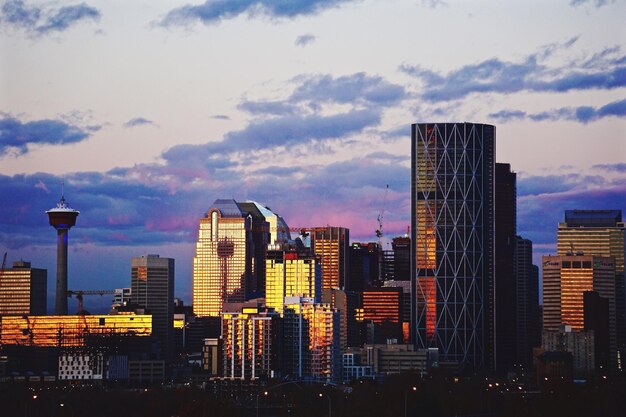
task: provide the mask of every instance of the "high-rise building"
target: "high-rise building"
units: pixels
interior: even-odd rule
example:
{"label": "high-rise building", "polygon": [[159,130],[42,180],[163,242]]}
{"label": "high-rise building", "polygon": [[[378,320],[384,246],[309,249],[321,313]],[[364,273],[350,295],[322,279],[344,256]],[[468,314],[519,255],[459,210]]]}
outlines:
{"label": "high-rise building", "polygon": [[557,250],[559,255],[564,255],[569,252],[590,255],[613,256],[615,260],[615,317],[617,337],[617,369],[623,369],[626,352],[626,304],[624,267],[626,232],[626,223],[622,220],[622,210],[565,210],[565,222],[558,224],[557,241]]}
{"label": "high-rise building", "polygon": [[56,207],[47,211],[50,225],[56,229],[57,233],[57,265],[56,278],[55,311],[55,315],[64,315],[68,314],[68,303],[67,299],[68,283],[68,275],[67,271],[68,259],[67,253],[68,243],[68,235],[69,229],[75,225],[77,216],[79,215],[79,211],[73,209],[68,206],[63,195]]}
{"label": "high-rise building", "polygon": [[328,304],[314,303],[312,299],[308,299],[297,297],[290,297],[285,300],[283,331],[283,373],[301,378],[308,377],[320,380],[331,381],[340,377],[340,362],[341,358],[340,339],[340,314]]}
{"label": "high-rise building", "polygon": [[410,253],[410,238],[408,236],[402,236],[394,237],[391,243],[393,252],[394,264],[394,275],[393,280],[398,281],[410,281],[411,273],[410,262],[411,258]]}
{"label": "high-rise building", "polygon": [[583,331],[585,327],[584,318],[584,291],[596,291],[600,297],[608,299],[609,307],[609,349],[611,356],[611,368],[617,367],[615,313],[615,261],[613,257],[567,254],[562,256],[542,256],[543,302],[543,331],[554,332],[558,331],[560,326],[567,325],[574,331]]}
{"label": "high-rise building", "polygon": [[329,305],[339,313],[340,319],[340,346],[343,353],[348,346],[359,346],[359,332],[357,328],[356,317],[356,312],[359,305],[359,301],[360,293],[336,288],[328,289],[322,290],[321,302]]}
{"label": "high-rise building", "polygon": [[372,288],[364,290],[362,294],[361,307],[361,311],[358,317],[360,321],[369,321],[373,323],[374,335],[374,343],[384,343],[389,339],[394,339],[402,341],[404,337],[402,329],[403,289],[400,287],[382,287],[380,288]]}
{"label": "high-rise building", "polygon": [[5,315],[46,315],[47,300],[46,296],[47,290],[47,270],[44,269],[32,268],[30,262],[15,261],[12,268],[0,270],[0,316]]}
{"label": "high-rise building", "polygon": [[131,303],[144,307],[153,317],[152,324],[153,334],[159,342],[162,356],[169,358],[172,352],[172,338],[174,306],[174,287],[175,261],[171,258],[162,258],[157,255],[148,255],[131,259]]}
{"label": "high-rise building", "polygon": [[[516,299],[514,303],[516,310],[515,327],[515,340],[516,346],[515,355],[516,363],[522,365],[526,369],[531,369],[532,363],[532,349],[541,345],[541,324],[539,316],[539,296],[538,267],[532,264],[532,242],[517,235],[515,251],[514,272],[516,280]],[[498,316],[497,321],[503,320]]]}
{"label": "high-rise building", "polygon": [[265,293],[266,305],[282,315],[285,297],[301,297],[312,298],[318,303],[321,299],[321,268],[315,256],[305,252],[274,245],[274,249],[270,244],[271,249],[267,251],[266,260],[266,277],[265,281],[266,287]]}
{"label": "high-rise building", "polygon": [[222,329],[223,367],[224,377],[232,379],[253,380],[273,377],[274,372],[278,367],[276,356],[278,332],[278,313],[257,307],[244,307],[240,311],[230,312],[224,312],[222,316]]}
{"label": "high-rise building", "polygon": [[353,242],[349,248],[349,270],[347,287],[352,291],[361,292],[364,288],[378,285],[378,244],[374,242],[366,243]]}
{"label": "high-rise building", "polygon": [[[265,289],[266,248],[268,244],[290,241],[289,229],[283,219],[272,212],[266,207],[254,202],[237,202],[231,199],[217,199],[200,222],[198,238],[193,266],[193,301],[194,313],[199,316],[219,316],[224,303],[239,303],[263,294]],[[277,224],[276,228],[272,229],[269,224]]]}
{"label": "high-rise building", "polygon": [[342,227],[316,227],[306,230],[310,235],[310,242],[311,248],[316,256],[320,259],[322,271],[322,289],[331,288],[345,288],[349,269],[349,229]]}
{"label": "high-rise building", "polygon": [[439,348],[440,361],[461,363],[476,369],[493,367],[494,350],[494,186],[495,126],[471,123],[423,123],[412,125],[412,222],[411,233],[412,257],[414,261],[412,298],[414,302],[412,334],[418,348]]}
{"label": "high-rise building", "polygon": [[517,322],[517,281],[514,268],[514,258],[516,246],[516,173],[512,172],[510,164],[495,163],[495,270],[496,344],[496,370],[502,373],[511,370],[516,362],[516,339],[518,333],[516,327],[510,324]]}

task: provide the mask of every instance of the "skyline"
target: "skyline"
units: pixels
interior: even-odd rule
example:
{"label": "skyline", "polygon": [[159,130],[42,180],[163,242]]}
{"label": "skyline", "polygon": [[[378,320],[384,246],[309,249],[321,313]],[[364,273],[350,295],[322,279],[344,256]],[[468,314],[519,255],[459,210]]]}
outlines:
{"label": "skyline", "polygon": [[626,209],[626,70],[624,1],[557,1],[530,8],[527,2],[357,1],[303,1],[280,3],[264,1],[218,2],[150,2],[129,4],[89,0],[85,3],[8,1],[1,5],[0,126],[0,254],[7,250],[9,262],[21,258],[49,271],[48,290],[52,294],[56,251],[54,233],[44,213],[58,202],[63,179],[68,204],[82,213],[70,235],[69,289],[126,288],[130,283],[130,258],[152,253],[176,259],[176,296],[190,302],[192,262],[198,223],[215,199],[255,200],[270,207],[293,228],[331,225],[349,227],[352,241],[374,241],[385,188],[389,184],[384,223],[385,242],[404,233],[410,222],[410,124],[418,122],[473,121],[497,126],[496,162],[509,163],[518,176],[518,234],[533,241],[536,262],[543,254],[556,254],[556,230],[567,209]]}

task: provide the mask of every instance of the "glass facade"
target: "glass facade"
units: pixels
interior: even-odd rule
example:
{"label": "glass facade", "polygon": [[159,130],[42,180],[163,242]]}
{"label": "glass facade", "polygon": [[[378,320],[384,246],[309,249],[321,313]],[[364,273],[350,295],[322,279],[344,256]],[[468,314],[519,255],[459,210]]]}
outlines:
{"label": "glass facade", "polygon": [[1,316],[0,344],[7,345],[37,346],[44,347],[78,347],[85,346],[86,338],[92,335],[143,336],[152,336],[152,319],[151,315],[119,314],[115,315],[88,315],[66,316]]}
{"label": "glass facade", "polygon": [[418,348],[438,348],[441,360],[466,364],[476,369],[493,367],[494,350],[493,291],[494,256],[494,181],[495,127],[490,125],[467,123],[425,123],[412,125],[412,257],[414,261],[412,297],[412,337]]}
{"label": "glass facade", "polygon": [[266,306],[272,308],[282,316],[285,297],[292,297],[297,296],[311,298],[315,299],[319,301],[321,294],[321,269],[314,256],[304,254],[300,254],[294,251],[268,251],[266,261]]}
{"label": "glass facade", "polygon": [[31,268],[31,263],[20,261],[13,263],[13,268],[7,269],[0,271],[0,316],[5,315],[21,315],[25,314],[42,315],[46,314],[47,300],[46,301],[47,283],[47,270],[43,269]]}
{"label": "glass facade", "polygon": [[339,288],[344,288],[347,282],[346,278],[349,272],[348,264],[349,246],[349,229],[341,227],[329,227],[307,229],[310,235],[311,248],[316,256],[320,259],[322,274],[322,289]]}
{"label": "glass facade", "polygon": [[193,303],[194,313],[199,316],[220,316],[224,302],[244,302],[245,292],[246,258],[247,251],[246,242],[246,231],[249,225],[234,200],[217,200],[214,206],[200,222],[198,240],[196,246],[196,255],[193,262]]}

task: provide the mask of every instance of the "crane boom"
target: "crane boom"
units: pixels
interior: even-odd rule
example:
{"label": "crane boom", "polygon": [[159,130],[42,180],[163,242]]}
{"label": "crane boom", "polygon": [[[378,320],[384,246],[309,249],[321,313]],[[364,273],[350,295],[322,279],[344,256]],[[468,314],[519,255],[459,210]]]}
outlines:
{"label": "crane boom", "polygon": [[115,294],[115,290],[67,290],[67,296],[71,298],[74,294],[78,302],[78,314],[83,314],[84,312],[83,296],[86,295],[101,295],[99,296],[110,294]]}

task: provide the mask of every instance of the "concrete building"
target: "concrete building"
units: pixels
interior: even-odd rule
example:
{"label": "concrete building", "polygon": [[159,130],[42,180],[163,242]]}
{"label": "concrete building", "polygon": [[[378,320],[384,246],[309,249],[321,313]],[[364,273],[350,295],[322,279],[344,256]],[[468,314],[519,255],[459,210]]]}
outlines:
{"label": "concrete building", "polygon": [[412,215],[411,240],[414,265],[412,298],[415,302],[412,331],[413,340],[419,349],[438,348],[442,361],[458,363],[476,370],[493,368],[495,356],[494,301],[494,196],[495,126],[471,123],[420,123],[412,125],[411,211]]}
{"label": "concrete building", "polygon": [[[273,376],[278,366],[276,358],[277,340],[279,327],[278,322],[279,314],[260,307],[245,306],[237,311],[225,311],[222,316],[223,376],[230,379],[253,380],[261,378],[269,378]],[[229,310],[228,305],[224,309]]]}
{"label": "concrete building", "polygon": [[0,271],[0,316],[7,315],[45,315],[47,307],[47,269],[32,268],[30,262],[20,261],[15,261],[12,268],[4,269]]}
{"label": "concrete building", "polygon": [[558,331],[544,331],[542,334],[542,349],[547,352],[568,352],[572,354],[573,368],[574,375],[583,377],[591,374],[596,368],[595,361],[594,335],[593,331],[583,331],[585,330],[576,331],[569,325],[560,326]]}
{"label": "concrete building", "polygon": [[173,331],[175,261],[171,258],[162,258],[157,255],[148,255],[131,259],[131,303],[145,308],[153,316],[152,325],[153,335],[159,342],[163,359],[169,359],[172,353],[172,329]]}
{"label": "concrete building", "polygon": [[[521,365],[528,370],[532,368],[533,358],[533,348],[539,346],[541,342],[541,322],[539,316],[539,291],[538,268],[532,264],[532,242],[517,235],[515,241],[514,274],[516,278],[516,299],[514,303],[516,308],[515,326],[510,326],[515,328],[515,363]],[[503,320],[498,316],[497,321]]]}
{"label": "concrete building", "polygon": [[105,376],[105,363],[104,354],[99,352],[89,352],[78,350],[64,351],[59,357],[58,379],[61,381],[84,381],[103,380]]}

